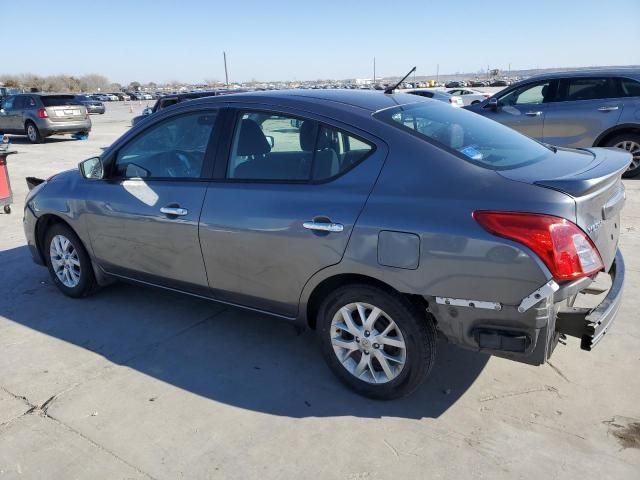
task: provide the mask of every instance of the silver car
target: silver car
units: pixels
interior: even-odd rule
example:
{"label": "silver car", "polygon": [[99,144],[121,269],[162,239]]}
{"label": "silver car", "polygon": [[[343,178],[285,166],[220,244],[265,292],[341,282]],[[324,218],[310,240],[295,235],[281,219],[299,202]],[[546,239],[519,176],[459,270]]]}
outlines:
{"label": "silver car", "polygon": [[59,134],[80,134],[84,139],[89,134],[92,124],[85,106],[78,101],[74,95],[30,93],[10,96],[4,99],[0,107],[0,133],[25,134],[31,143],[43,143],[46,137]]}
{"label": "silver car", "polygon": [[482,102],[466,108],[513,128],[522,133],[545,143],[560,146],[585,148],[592,147],[613,147],[625,149],[633,155],[633,161],[624,176],[631,177],[640,174],[640,71],[635,69],[604,70],[600,69],[552,73],[534,77],[513,85]]}
{"label": "silver car", "polygon": [[[53,281],[64,294],[79,298],[116,279],[151,285],[295,321],[316,330],[327,363],[340,380],[361,394],[385,400],[412,392],[434,366],[437,331],[457,345],[536,365],[545,363],[564,334],[580,337],[584,350],[591,350],[603,337],[619,309],[624,279],[624,263],[617,246],[625,194],[621,176],[631,161],[629,153],[612,149],[591,148],[580,151],[547,147],[497,123],[445,103],[412,95],[349,90],[301,90],[215,96],[184,102],[162,110],[127,132],[100,156],[83,161],[76,170],[60,173],[32,190],[25,201],[24,230],[35,263],[47,266]],[[597,308],[579,308],[582,297],[607,292]],[[608,287],[599,291],[591,285],[597,276],[612,277]]]}

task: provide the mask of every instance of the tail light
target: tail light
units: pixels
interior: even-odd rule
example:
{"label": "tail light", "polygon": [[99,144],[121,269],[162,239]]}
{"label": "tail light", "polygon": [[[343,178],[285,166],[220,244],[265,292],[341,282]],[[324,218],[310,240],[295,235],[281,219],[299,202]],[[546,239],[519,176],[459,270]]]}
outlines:
{"label": "tail light", "polygon": [[37,117],[41,119],[48,118],[48,116],[47,112],[45,108],[39,108],[37,111]]}
{"label": "tail light", "polygon": [[482,227],[492,234],[518,242],[528,247],[541,258],[556,280],[573,280],[591,275],[604,268],[599,252],[589,237],[575,224],[563,218],[548,215],[514,212],[486,211],[475,211],[472,216]]}

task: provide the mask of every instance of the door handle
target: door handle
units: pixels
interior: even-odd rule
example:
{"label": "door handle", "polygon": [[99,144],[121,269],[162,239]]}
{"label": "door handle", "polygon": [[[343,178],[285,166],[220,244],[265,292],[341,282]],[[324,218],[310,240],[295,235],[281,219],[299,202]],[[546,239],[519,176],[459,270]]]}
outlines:
{"label": "door handle", "polygon": [[160,207],[160,212],[166,215],[175,216],[184,216],[188,214],[188,210],[183,208],[177,207],[162,207],[161,209]]}
{"label": "door handle", "polygon": [[619,107],[617,106],[602,106],[598,108],[598,111],[605,112],[614,111],[619,109]]}
{"label": "door handle", "polygon": [[303,227],[306,229],[318,231],[329,232],[341,232],[344,230],[344,226],[342,224],[330,222],[322,222],[310,221],[303,223]]}
{"label": "door handle", "polygon": [[543,112],[541,111],[528,111],[530,112],[526,112],[525,115],[530,116],[539,116],[543,114]]}

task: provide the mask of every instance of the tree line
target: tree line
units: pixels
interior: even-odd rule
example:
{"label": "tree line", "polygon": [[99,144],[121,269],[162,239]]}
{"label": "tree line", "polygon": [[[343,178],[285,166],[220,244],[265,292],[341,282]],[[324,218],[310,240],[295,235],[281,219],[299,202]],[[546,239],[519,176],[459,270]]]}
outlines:
{"label": "tree line", "polygon": [[141,88],[155,88],[156,84],[152,82],[148,84],[142,84],[138,82],[131,82],[127,85],[122,85],[116,82],[112,82],[105,76],[98,74],[89,74],[81,76],[66,75],[62,74],[46,76],[28,73],[14,75],[10,74],[4,74],[0,75],[0,85],[34,91],[51,92],[94,92],[98,91],[113,92],[125,90],[137,90]]}

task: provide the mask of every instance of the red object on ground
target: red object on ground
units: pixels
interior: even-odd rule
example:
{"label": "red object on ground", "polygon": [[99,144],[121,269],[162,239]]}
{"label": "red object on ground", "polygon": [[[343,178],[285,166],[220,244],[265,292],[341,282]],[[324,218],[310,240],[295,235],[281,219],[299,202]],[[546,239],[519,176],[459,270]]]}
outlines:
{"label": "red object on ground", "polygon": [[4,158],[0,158],[0,199],[4,199],[11,196],[11,191],[9,183],[9,178],[6,164],[6,160]]}
{"label": "red object on ground", "polygon": [[7,157],[9,154],[16,153],[15,151],[0,151],[0,207],[3,207],[6,214],[11,212],[10,206],[13,202],[11,186],[7,166]]}

